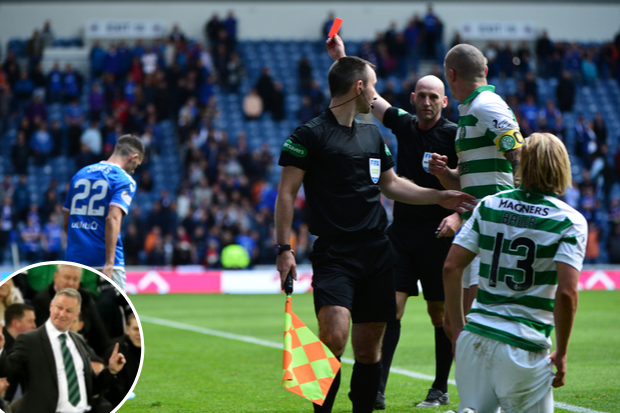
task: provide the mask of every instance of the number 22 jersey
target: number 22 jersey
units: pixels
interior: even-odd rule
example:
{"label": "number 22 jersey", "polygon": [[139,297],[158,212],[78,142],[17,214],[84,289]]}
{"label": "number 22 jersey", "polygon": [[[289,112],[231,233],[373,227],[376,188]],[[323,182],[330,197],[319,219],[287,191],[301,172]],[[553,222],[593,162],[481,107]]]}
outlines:
{"label": "number 22 jersey", "polygon": [[[105,234],[106,218],[111,205],[119,207],[126,216],[136,189],[136,184],[132,177],[118,165],[104,161],[83,168],[72,178],[63,209],[69,213],[67,240],[66,260],[94,267],[103,267],[105,263]],[[120,232],[116,245],[114,267],[124,267],[124,257]]]}

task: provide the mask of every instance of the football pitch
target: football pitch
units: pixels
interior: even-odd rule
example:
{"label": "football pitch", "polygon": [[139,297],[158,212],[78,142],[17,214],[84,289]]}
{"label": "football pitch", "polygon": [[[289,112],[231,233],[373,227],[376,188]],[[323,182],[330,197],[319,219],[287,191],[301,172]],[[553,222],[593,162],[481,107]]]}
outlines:
{"label": "football pitch", "polygon": [[[281,384],[282,372],[282,346],[285,294],[279,295],[134,295],[130,297],[141,319],[144,332],[145,354],[144,365],[135,391],[137,398],[126,402],[119,412],[191,413],[196,412],[312,412],[310,402],[285,390]],[[569,350],[567,385],[555,391],[556,411],[590,413],[597,412],[620,413],[620,292],[606,291],[585,291],[580,293],[580,302]],[[448,386],[452,404],[435,408],[417,408],[414,404],[423,400],[432,382],[434,371],[433,329],[426,311],[426,305],[421,297],[411,297],[402,324],[402,334],[393,365],[399,371],[390,375],[387,391],[387,412],[444,412],[458,407],[458,395],[454,384]],[[344,356],[342,383],[333,411],[337,413],[353,411],[347,396],[352,366],[345,361],[352,358],[350,345]],[[293,295],[293,310],[313,331],[317,332],[311,294]]]}

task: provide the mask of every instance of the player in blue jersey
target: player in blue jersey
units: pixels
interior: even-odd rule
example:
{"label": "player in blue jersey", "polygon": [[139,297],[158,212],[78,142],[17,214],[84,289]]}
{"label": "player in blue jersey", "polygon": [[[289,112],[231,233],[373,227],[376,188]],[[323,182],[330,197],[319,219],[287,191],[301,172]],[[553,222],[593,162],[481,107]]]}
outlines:
{"label": "player in blue jersey", "polygon": [[125,284],[124,255],[120,236],[121,220],[127,213],[136,189],[136,183],[130,175],[142,162],[145,151],[144,145],[138,136],[124,135],[119,138],[113,153],[109,159],[83,168],[72,178],[64,206],[64,228],[67,235],[66,260],[86,265],[100,270],[115,282],[124,292]]}

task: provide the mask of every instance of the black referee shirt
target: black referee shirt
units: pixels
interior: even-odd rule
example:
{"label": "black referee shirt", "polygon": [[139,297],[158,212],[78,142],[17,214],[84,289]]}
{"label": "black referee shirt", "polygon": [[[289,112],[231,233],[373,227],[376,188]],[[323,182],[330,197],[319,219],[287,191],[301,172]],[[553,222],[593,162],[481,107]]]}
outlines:
{"label": "black referee shirt", "polygon": [[342,239],[361,239],[375,236],[383,233],[387,225],[387,215],[380,201],[379,177],[381,173],[393,167],[394,161],[376,125],[362,121],[354,120],[351,128],[340,125],[329,108],[317,117],[297,128],[283,146],[279,161],[280,166],[294,166],[306,171],[303,181],[309,215],[309,229],[311,233],[320,236]]}
{"label": "black referee shirt", "polygon": [[[391,107],[385,112],[383,122],[386,127],[392,130],[397,139],[398,144],[397,163],[397,173],[401,176],[408,178],[420,186],[442,190],[445,189],[441,184],[438,178],[428,173],[423,164],[425,157],[429,157],[434,152],[448,156],[448,164],[450,168],[456,168],[459,160],[455,150],[455,142],[457,125],[442,117],[438,121],[431,129],[423,131],[419,128],[417,116],[412,115],[402,109]],[[394,202],[394,223],[414,224],[435,222],[439,224],[443,218],[454,212],[437,205],[413,205]]]}

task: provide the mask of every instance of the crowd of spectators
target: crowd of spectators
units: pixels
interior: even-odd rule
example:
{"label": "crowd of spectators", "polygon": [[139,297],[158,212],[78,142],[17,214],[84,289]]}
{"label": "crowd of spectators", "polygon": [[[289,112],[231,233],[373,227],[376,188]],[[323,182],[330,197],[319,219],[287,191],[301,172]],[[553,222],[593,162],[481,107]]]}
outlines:
{"label": "crowd of spectators", "polygon": [[[0,184],[0,252],[4,253],[13,240],[20,246],[22,258],[29,262],[62,258],[66,242],[62,228],[66,183],[53,179],[38,203],[33,203],[27,182],[28,164],[46,168],[54,157],[69,156],[78,168],[108,157],[120,135],[130,132],[141,136],[147,148],[147,158],[135,174],[139,195],[150,200],[149,206],[133,205],[122,234],[128,265],[177,265],[196,264],[211,268],[228,267],[225,250],[230,244],[244,247],[249,265],[273,263],[273,209],[277,188],[270,178],[275,161],[268,143],[253,148],[242,130],[236,137],[216,127],[220,109],[215,90],[225,95],[239,93],[242,80],[249,76],[237,47],[237,22],[232,11],[222,20],[216,13],[204,24],[205,43],[188,38],[177,24],[166,38],[131,42],[122,40],[105,45],[95,40],[90,51],[90,73],[81,74],[68,65],[56,64],[45,74],[36,55],[22,71],[15,56],[9,51],[0,71],[0,116],[0,133],[12,129],[16,135],[11,151],[13,175],[5,175]],[[514,54],[510,44],[489,43],[486,48],[491,79],[513,77],[517,83],[516,93],[503,96],[516,115],[525,137],[533,131],[548,131],[562,138],[573,132],[576,143],[570,149],[585,172],[578,178],[570,199],[599,230],[608,224],[599,218],[609,211],[609,222],[620,222],[620,215],[611,219],[615,199],[614,184],[620,180],[620,153],[609,155],[608,133],[600,113],[592,120],[579,117],[572,132],[566,130],[564,114],[572,113],[578,88],[591,83],[593,73],[606,79],[618,72],[620,34],[613,43],[587,46],[551,41],[545,32],[535,44],[521,43]],[[443,25],[430,6],[425,17],[415,15],[401,32],[394,22],[372,42],[363,42],[358,54],[377,65],[379,76],[384,77],[382,96],[394,105],[412,112],[410,93],[415,89],[417,61],[422,58],[435,62],[443,58]],[[268,111],[275,122],[285,118],[286,104],[281,82],[273,78],[268,67],[264,68],[240,107],[250,122]],[[153,165],[159,158],[164,135],[163,120],[173,125],[180,153],[182,178],[179,187],[155,191]],[[298,63],[299,124],[306,122],[325,109],[328,99],[318,81],[324,76],[313,73],[312,62],[302,57]],[[305,253],[311,241],[305,221],[303,193],[296,206],[293,240],[300,262],[308,262]],[[536,78],[558,78],[555,99],[541,100]],[[454,101],[445,110],[445,116],[455,121],[459,119]],[[50,105],[60,105],[62,118],[49,117]],[[441,67],[436,65],[433,73],[443,79]],[[620,229],[617,248],[620,256]],[[332,27],[329,19],[323,28]]]}
{"label": "crowd of spectators", "polygon": [[[75,289],[80,293],[82,301],[80,318],[69,328],[84,339],[90,357],[93,370],[98,374],[106,365],[115,344],[119,342],[119,352],[123,353],[127,361],[125,367],[118,375],[105,397],[97,398],[93,411],[108,413],[123,400],[137,377],[141,357],[142,343],[139,325],[126,299],[105,279],[94,273],[73,265],[41,265],[19,274],[4,282],[0,288],[0,316],[3,322],[3,334],[5,338],[4,352],[11,353],[15,340],[19,335],[45,324],[50,317],[50,304],[57,291],[67,288]],[[19,399],[28,384],[19,374],[5,378],[0,378],[0,405],[3,411],[11,411],[9,406],[19,404]],[[2,386],[3,381],[8,379],[8,386]]]}

